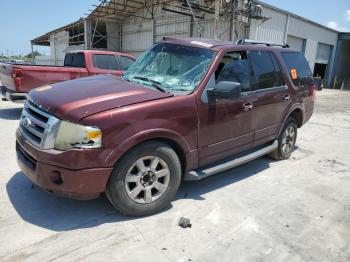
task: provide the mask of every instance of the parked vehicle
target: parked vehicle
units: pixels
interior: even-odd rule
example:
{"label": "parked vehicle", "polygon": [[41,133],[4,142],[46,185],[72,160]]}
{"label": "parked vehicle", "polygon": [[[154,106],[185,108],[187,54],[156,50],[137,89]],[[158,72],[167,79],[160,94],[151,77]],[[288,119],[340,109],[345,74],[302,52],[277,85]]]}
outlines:
{"label": "parked vehicle", "polygon": [[37,87],[45,85],[79,78],[99,74],[112,74],[120,77],[124,71],[134,62],[134,58],[129,55],[121,53],[103,51],[89,50],[87,51],[76,51],[65,54],[64,66],[45,66],[21,64],[10,64],[0,63],[0,81],[3,85],[0,92],[5,99],[13,101],[21,101],[25,100],[29,91]]}
{"label": "parked vehicle", "polygon": [[15,64],[20,65],[31,65],[32,63],[28,61],[24,60],[17,60],[16,59]]}
{"label": "parked vehicle", "polygon": [[309,120],[313,112],[316,89],[309,66],[302,53],[287,48],[267,47],[262,45],[246,44],[239,45],[213,40],[176,39],[166,38],[154,46],[142,56],[127,70],[122,79],[111,75],[100,75],[47,86],[31,91],[21,117],[16,144],[18,163],[25,174],[36,184],[52,193],[73,198],[92,199],[105,192],[111,202],[121,213],[135,216],[152,214],[161,210],[175,197],[181,180],[199,180],[224,171],[267,154],[278,160],[290,158],[296,141],[298,128]]}
{"label": "parked vehicle", "polygon": [[321,91],[323,88],[323,81],[322,79],[317,77],[313,77],[314,83],[316,86],[318,91]]}

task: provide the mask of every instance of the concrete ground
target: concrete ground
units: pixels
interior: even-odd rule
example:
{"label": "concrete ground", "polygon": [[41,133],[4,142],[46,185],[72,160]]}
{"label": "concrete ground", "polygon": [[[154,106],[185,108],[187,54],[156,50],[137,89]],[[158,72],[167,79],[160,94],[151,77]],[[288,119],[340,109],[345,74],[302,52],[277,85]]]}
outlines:
{"label": "concrete ground", "polygon": [[[202,181],[183,184],[171,208],[157,215],[137,219],[124,217],[114,211],[105,198],[86,202],[81,202],[53,197],[34,187],[20,171],[15,162],[14,136],[21,110],[18,105],[0,101],[0,261],[80,261],[112,260],[117,261],[242,261],[350,261],[350,92],[324,90],[318,93],[316,110],[312,120],[300,130],[296,150],[290,160],[275,162],[266,157]],[[179,217],[191,218],[192,228],[182,229],[177,224]]]}

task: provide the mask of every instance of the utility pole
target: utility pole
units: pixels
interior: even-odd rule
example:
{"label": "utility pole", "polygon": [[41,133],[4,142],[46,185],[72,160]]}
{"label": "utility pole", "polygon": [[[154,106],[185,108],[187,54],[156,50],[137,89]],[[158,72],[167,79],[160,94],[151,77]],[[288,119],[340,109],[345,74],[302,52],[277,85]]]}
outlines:
{"label": "utility pole", "polygon": [[215,0],[215,13],[214,30],[214,37],[215,39],[219,39],[220,31],[220,14],[221,0]]}
{"label": "utility pole", "polygon": [[230,28],[229,37],[230,41],[234,41],[234,36],[235,26],[236,16],[235,12],[236,8],[235,4],[235,0],[231,0],[231,8],[230,12],[231,10],[230,19]]}

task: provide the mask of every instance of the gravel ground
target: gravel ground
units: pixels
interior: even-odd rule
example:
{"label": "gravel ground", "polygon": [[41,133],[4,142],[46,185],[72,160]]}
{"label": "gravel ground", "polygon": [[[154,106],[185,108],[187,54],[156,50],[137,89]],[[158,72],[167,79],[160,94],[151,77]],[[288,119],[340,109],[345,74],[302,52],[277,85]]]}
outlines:
{"label": "gravel ground", "polygon": [[[20,105],[0,101],[0,190],[0,261],[78,261],[91,261],[111,259],[115,261],[239,261],[350,261],[350,92],[329,90],[319,92],[314,116],[299,132],[297,148],[290,160],[276,162],[264,157],[242,166],[199,182],[184,183],[171,207],[158,215],[136,219],[122,216],[115,211],[104,197],[97,200],[84,202],[57,198],[49,195],[32,185],[17,167],[15,159],[15,131],[21,111]],[[191,218],[192,228],[183,229],[176,224],[180,217]]]}

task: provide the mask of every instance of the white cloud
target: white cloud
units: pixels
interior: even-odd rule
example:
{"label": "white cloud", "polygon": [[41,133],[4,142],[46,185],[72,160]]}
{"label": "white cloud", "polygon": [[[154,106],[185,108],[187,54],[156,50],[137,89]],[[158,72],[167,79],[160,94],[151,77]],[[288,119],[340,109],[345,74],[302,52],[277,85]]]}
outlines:
{"label": "white cloud", "polygon": [[349,22],[350,20],[350,9],[348,9],[347,11],[346,9],[345,16],[346,14],[346,18]]}
{"label": "white cloud", "polygon": [[339,29],[339,27],[338,23],[334,22],[335,21],[332,21],[328,22],[327,26],[330,28],[337,30]]}
{"label": "white cloud", "polygon": [[[330,28],[341,32],[348,31],[348,29],[339,25],[338,23],[334,21],[331,21],[327,23],[327,26]],[[349,16],[350,14],[350,12],[349,12]]]}

